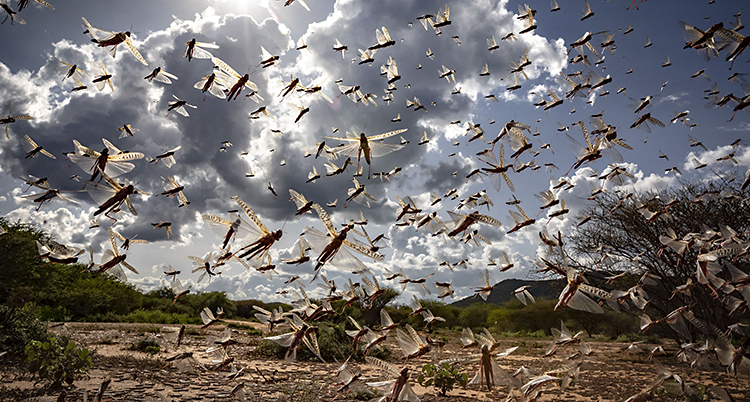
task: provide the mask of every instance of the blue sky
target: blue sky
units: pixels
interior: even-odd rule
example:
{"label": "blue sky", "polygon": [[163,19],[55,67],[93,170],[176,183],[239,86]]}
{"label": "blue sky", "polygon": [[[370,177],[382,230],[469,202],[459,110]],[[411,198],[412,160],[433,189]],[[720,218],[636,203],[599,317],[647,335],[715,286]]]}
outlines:
{"label": "blue sky", "polygon": [[[603,112],[602,116],[634,150],[620,149],[626,169],[635,176],[618,189],[645,191],[680,185],[665,169],[677,165],[688,180],[709,179],[713,173],[691,169],[693,157],[711,165],[715,172],[743,175],[750,163],[746,142],[734,149],[728,145],[750,129],[748,115],[741,111],[730,123],[731,107],[707,108],[706,90],[743,96],[742,87],[726,79],[734,73],[748,73],[747,56],[741,55],[730,72],[725,56],[705,62],[695,50],[685,49],[678,20],[705,29],[719,21],[730,27],[744,3],[737,1],[696,2],[650,1],[626,11],[627,1],[590,1],[595,16],[580,22],[583,1],[560,1],[561,11],[551,13],[548,0],[527,2],[536,12],[537,30],[519,35],[524,23],[517,18],[519,3],[500,1],[449,2],[452,23],[438,36],[422,27],[416,17],[437,12],[446,3],[389,1],[381,2],[307,0],[310,13],[297,3],[286,7],[279,1],[60,2],[53,11],[34,4],[21,13],[27,25],[1,25],[0,95],[3,116],[12,101],[14,114],[31,114],[37,120],[10,124],[10,139],[0,139],[0,214],[10,220],[37,224],[64,243],[94,247],[97,263],[107,243],[108,218],[100,218],[101,228],[88,229],[96,206],[87,192],[69,194],[81,203],[80,207],[55,201],[41,208],[20,198],[25,186],[18,176],[47,176],[55,189],[78,190],[84,185],[68,178],[86,173],[60,155],[73,150],[72,139],[99,151],[104,137],[120,148],[152,156],[181,145],[172,169],[140,160],[126,177],[148,192],[161,193],[161,178],[172,174],[185,188],[191,209],[178,208],[176,201],[162,197],[134,197],[137,218],[126,213],[115,227],[124,234],[150,240],[150,245],[133,245],[127,259],[141,272],[128,278],[144,290],[168,284],[160,269],[167,263],[186,273],[192,264],[187,255],[202,256],[219,248],[220,240],[200,219],[206,213],[227,217],[235,194],[247,202],[271,230],[283,227],[284,237],[271,251],[275,263],[291,255],[294,243],[306,226],[324,229],[315,215],[294,219],[295,205],[286,199],[290,188],[321,204],[338,198],[338,208],[326,208],[337,225],[365,214],[371,238],[383,232],[390,240],[383,263],[361,258],[374,273],[401,268],[412,278],[435,272],[434,280],[453,283],[459,296],[471,295],[489,261],[506,251],[516,267],[503,273],[490,266],[492,282],[509,277],[532,277],[534,259],[542,252],[537,234],[547,221],[543,212],[537,224],[507,236],[508,199],[514,194],[533,218],[541,204],[533,195],[551,188],[550,177],[560,178],[577,159],[558,127],[583,120],[591,131],[590,115]],[[401,175],[388,181],[360,179],[377,201],[369,209],[354,203],[342,209],[352,173],[305,184],[313,165],[322,175],[324,159],[303,158],[303,149],[331,135],[333,127],[375,134],[405,128],[403,136],[411,142],[403,149],[372,161],[373,173],[402,167]],[[503,222],[504,227],[475,226],[492,244],[478,247],[396,225],[396,196],[411,196],[419,207],[447,221],[458,199],[429,207],[432,191],[442,195],[456,187],[461,198],[484,189],[495,204],[482,212]],[[489,145],[479,139],[467,144],[467,122],[480,123],[489,142],[510,119],[526,123],[541,136],[530,137],[535,151],[545,142],[555,150],[519,156],[524,164],[533,158],[542,169],[509,174],[517,190],[512,194],[504,183],[498,193],[489,181],[465,176],[482,165],[475,155]],[[603,51],[604,62],[589,69],[614,81],[586,97],[570,99],[545,113],[528,92],[565,94],[556,77],[589,68],[569,62],[578,53],[567,46],[588,32],[614,32],[616,52]],[[193,38],[221,46],[212,52],[256,83],[265,101],[205,99],[192,85],[212,69],[211,61],[183,59],[184,43]],[[272,280],[234,263],[210,284],[195,284],[198,275],[182,274],[182,281],[203,290],[225,290],[231,297],[272,300],[288,275],[313,276],[311,264],[279,268],[283,275]],[[592,187],[603,184],[590,176],[593,170],[601,174],[612,161],[604,158],[567,174],[576,187],[568,191],[554,190],[572,211],[565,219],[548,223],[549,232],[570,233]],[[57,69],[57,59],[81,65],[91,74],[89,62],[103,61],[114,76],[115,90],[70,92],[71,84]],[[114,59],[82,35],[81,16],[98,28],[119,32],[132,29],[136,45],[150,65],[143,66],[123,47]],[[338,93],[337,79],[382,98],[387,83],[378,73],[390,55],[397,61],[400,75],[392,104],[358,105]],[[667,125],[677,111],[689,110],[691,128],[680,122],[648,132],[628,128],[638,117],[627,105],[650,94],[654,99],[650,113]],[[292,74],[305,85],[322,78],[324,90],[335,101],[331,105],[307,95],[277,96]],[[351,62],[358,50],[376,44],[375,30],[386,25],[396,45],[378,51],[371,66]],[[509,93],[511,60],[518,61],[526,49],[532,62],[520,89]],[[23,159],[23,132],[59,157]],[[143,80],[157,65],[180,78],[169,86]],[[173,94],[196,106],[187,118],[166,111]],[[279,57],[279,68],[260,69],[261,45]],[[248,114],[264,104],[276,119],[247,120]],[[170,239],[150,226],[155,221],[172,221],[174,232]],[[456,262],[468,257],[468,273],[437,266],[441,261]],[[118,139],[117,128],[126,123],[140,129],[133,138]],[[438,77],[440,66],[456,70],[456,85]],[[733,150],[740,165],[711,164]],[[405,103],[417,96],[428,111],[412,112]],[[330,265],[325,275],[342,281],[349,274]],[[292,104],[311,108],[298,125],[293,122],[298,112]],[[344,58],[331,48],[337,39],[350,48]],[[500,48],[490,54],[485,40],[494,35]],[[573,126],[567,133],[583,144],[581,129]],[[708,150],[690,146],[689,135],[704,143]],[[418,147],[417,142],[426,130],[430,143]],[[597,34],[592,41],[598,51],[605,35]],[[301,38],[312,52],[295,50]],[[483,64],[488,63],[490,76],[478,76]],[[221,141],[230,141],[235,145],[220,153]],[[276,199],[266,188],[270,180],[279,195]],[[702,69],[710,79],[690,76]],[[604,187],[613,192],[619,187],[609,181]],[[517,41],[500,39],[514,31]],[[428,47],[435,55],[434,61],[425,56]],[[672,66],[660,67],[668,55]],[[249,166],[257,176],[245,178]],[[484,99],[492,93],[500,102]],[[546,162],[560,168],[547,171]],[[670,161],[657,157],[662,150]],[[385,141],[398,144],[398,136]],[[401,122],[390,122],[400,113]]]}

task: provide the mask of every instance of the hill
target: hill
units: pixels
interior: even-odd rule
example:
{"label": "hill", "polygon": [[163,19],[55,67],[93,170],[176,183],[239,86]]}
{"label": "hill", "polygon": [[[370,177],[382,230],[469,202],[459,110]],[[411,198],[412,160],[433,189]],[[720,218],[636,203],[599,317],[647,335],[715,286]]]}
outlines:
{"label": "hill", "polygon": [[[565,286],[565,279],[535,281],[531,280],[511,279],[507,279],[500,282],[496,283],[487,300],[486,303],[500,305],[516,297],[511,294],[515,289],[526,285],[530,286],[529,290],[534,297],[538,299],[556,299]],[[454,307],[464,308],[478,302],[485,302],[479,297],[474,298],[467,297],[450,304]]]}

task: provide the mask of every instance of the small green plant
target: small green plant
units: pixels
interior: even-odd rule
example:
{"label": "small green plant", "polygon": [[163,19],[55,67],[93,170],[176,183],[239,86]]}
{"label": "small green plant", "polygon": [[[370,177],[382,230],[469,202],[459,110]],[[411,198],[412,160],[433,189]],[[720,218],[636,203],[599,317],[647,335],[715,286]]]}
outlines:
{"label": "small green plant", "polygon": [[160,349],[161,348],[157,345],[155,346],[147,346],[144,350],[145,353],[147,354],[154,355],[159,353]]}
{"label": "small green plant", "polygon": [[304,402],[319,401],[321,398],[320,389],[317,381],[304,381],[297,379],[292,387],[283,383],[281,386],[281,392],[287,396],[289,401],[300,401]]}
{"label": "small green plant", "polygon": [[251,327],[247,330],[246,334],[249,336],[262,336],[263,334],[264,333],[260,330]]}
{"label": "small green plant", "polygon": [[439,390],[440,396],[446,396],[447,393],[453,390],[456,383],[460,384],[463,389],[468,385],[468,377],[466,373],[460,373],[456,367],[449,363],[444,363],[440,365],[426,364],[422,367],[422,373],[420,373],[417,380],[420,385],[424,387],[432,386]]}
{"label": "small green plant", "polygon": [[52,337],[47,341],[39,341],[33,340],[26,346],[25,351],[26,358],[29,363],[29,372],[39,376],[39,381],[48,380],[52,381],[50,388],[58,388],[64,382],[70,385],[79,377],[85,374],[88,369],[93,366],[92,358],[88,349],[79,347],[67,336],[62,335],[58,337]]}
{"label": "small green plant", "polygon": [[150,355],[154,355],[160,352],[160,347],[154,338],[149,336],[144,338],[140,340],[136,343],[132,345],[129,349],[143,352]]}
{"label": "small green plant", "polygon": [[256,352],[260,355],[264,357],[271,357],[281,359],[283,359],[287,348],[282,347],[275,342],[268,340],[264,340],[257,346]]}

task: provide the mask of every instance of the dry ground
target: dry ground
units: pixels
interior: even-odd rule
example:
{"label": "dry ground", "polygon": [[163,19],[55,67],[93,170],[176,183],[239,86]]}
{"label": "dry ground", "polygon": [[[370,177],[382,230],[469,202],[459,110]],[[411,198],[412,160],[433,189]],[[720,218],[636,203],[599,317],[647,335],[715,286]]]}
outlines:
{"label": "dry ground", "polygon": [[[250,401],[305,401],[332,400],[337,394],[337,387],[333,382],[337,363],[305,362],[288,363],[279,360],[263,358],[255,351],[262,337],[248,334],[247,330],[235,330],[233,337],[240,342],[233,352],[236,369],[244,368],[244,375],[237,380],[227,381],[228,369],[221,372],[212,371],[184,372],[164,360],[178,352],[192,351],[198,362],[208,368],[212,367],[211,358],[205,352],[210,336],[220,336],[223,327],[212,328],[204,335],[198,326],[190,326],[187,344],[177,351],[169,340],[171,331],[178,326],[149,324],[105,324],[69,323],[53,331],[69,333],[79,344],[94,350],[94,369],[90,370],[88,379],[79,380],[68,392],[68,401],[82,401],[84,389],[92,397],[103,379],[111,373],[113,380],[103,399],[113,401],[145,401],[150,397],[171,401],[233,401],[229,392],[238,381],[244,382]],[[655,373],[652,362],[648,361],[645,354],[632,354],[621,351],[628,345],[614,342],[589,342],[595,353],[587,360],[576,383],[565,390],[553,385],[539,400],[544,401],[623,401],[636,394],[653,380]],[[674,359],[677,349],[672,343],[665,342],[666,356],[657,356],[659,361],[697,388],[696,384],[724,386],[738,401],[750,400],[750,383],[748,379],[729,376],[718,367],[711,371],[696,371]],[[520,346],[519,350],[500,361],[501,366],[511,373],[523,365],[536,374],[561,367],[564,356],[575,352],[573,348],[562,350],[554,357],[544,359],[542,355],[550,341],[535,339],[507,339],[500,348]],[[46,395],[55,396],[60,393],[45,390],[42,384],[34,384],[31,376],[19,368],[0,365],[0,401],[23,400],[28,397]],[[409,363],[413,388],[423,401],[466,401],[480,399],[504,401],[508,390],[503,387],[493,395],[484,392],[478,393],[475,385],[467,390],[457,388],[446,397],[439,397],[433,387],[423,388],[416,384],[416,378],[422,365],[430,362],[432,357],[427,355]],[[161,336],[168,348],[153,356],[129,349],[133,344],[155,334]],[[385,380],[380,371],[364,363],[353,363],[371,381]],[[448,344],[442,354],[442,358],[454,357],[459,344],[457,340]],[[477,370],[477,364],[466,364],[463,369],[471,378]],[[357,400],[354,394],[342,394],[337,397],[338,401]],[[394,339],[389,339],[391,350],[399,350]],[[674,400],[665,394],[654,400]],[[401,362],[393,359],[392,364],[400,366]]]}

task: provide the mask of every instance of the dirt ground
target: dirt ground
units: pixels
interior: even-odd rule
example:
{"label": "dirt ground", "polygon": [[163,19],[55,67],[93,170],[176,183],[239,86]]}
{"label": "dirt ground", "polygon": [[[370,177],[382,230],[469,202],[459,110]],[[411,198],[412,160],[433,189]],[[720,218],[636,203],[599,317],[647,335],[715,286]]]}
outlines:
{"label": "dirt ground", "polygon": [[[256,350],[263,337],[259,335],[249,335],[246,329],[232,330],[233,339],[238,341],[231,354],[235,358],[233,370],[242,370],[242,377],[228,380],[231,368],[215,371],[211,356],[205,353],[213,337],[220,338],[225,328],[221,324],[203,334],[199,326],[189,326],[186,344],[176,350],[174,341],[178,325],[85,323],[67,323],[52,330],[70,334],[77,343],[94,351],[94,368],[89,371],[89,377],[77,381],[68,391],[67,401],[83,401],[84,391],[91,401],[103,379],[111,375],[112,381],[102,400],[109,401],[238,401],[229,391],[240,382],[244,383],[248,401],[304,401],[333,400],[342,401],[367,400],[373,397],[348,393],[337,394],[338,386],[335,382],[336,363],[302,362],[287,363],[282,360],[263,358]],[[629,344],[611,342],[587,342],[594,352],[586,360],[576,381],[563,391],[556,383],[541,395],[538,401],[624,401],[639,392],[652,382],[656,376],[653,362],[648,360],[648,352],[632,353],[624,351]],[[719,367],[699,372],[676,360],[677,346],[670,342],[664,342],[665,355],[654,357],[675,374],[679,374],[694,390],[700,390],[699,384],[723,386],[738,401],[750,401],[750,379],[730,376]],[[499,349],[520,346],[516,352],[497,361],[504,370],[511,374],[524,365],[534,375],[561,368],[565,358],[578,350],[571,345],[550,358],[541,357],[551,341],[536,339],[504,339]],[[413,389],[423,402],[434,401],[505,400],[509,390],[504,386],[491,393],[477,391],[477,385],[462,390],[459,386],[445,397],[438,396],[435,387],[422,388],[415,381],[423,365],[437,359],[466,356],[478,350],[456,352],[461,344],[456,336],[455,341],[449,341],[440,356],[426,355],[408,362]],[[0,401],[20,401],[32,397],[37,401],[56,400],[60,392],[48,392],[25,371],[0,362]],[[368,382],[389,380],[380,370],[364,362],[352,364]],[[163,349],[153,356],[130,348],[145,338],[156,339]],[[181,352],[191,352],[199,364],[178,366],[164,360]],[[464,364],[462,370],[472,377],[478,369],[478,362]],[[399,352],[395,337],[388,337],[388,347]],[[660,394],[654,400],[678,400],[667,394]],[[395,356],[390,362],[398,368],[404,363]],[[258,324],[241,322],[262,330]],[[183,370],[194,366],[198,369],[193,372]]]}

